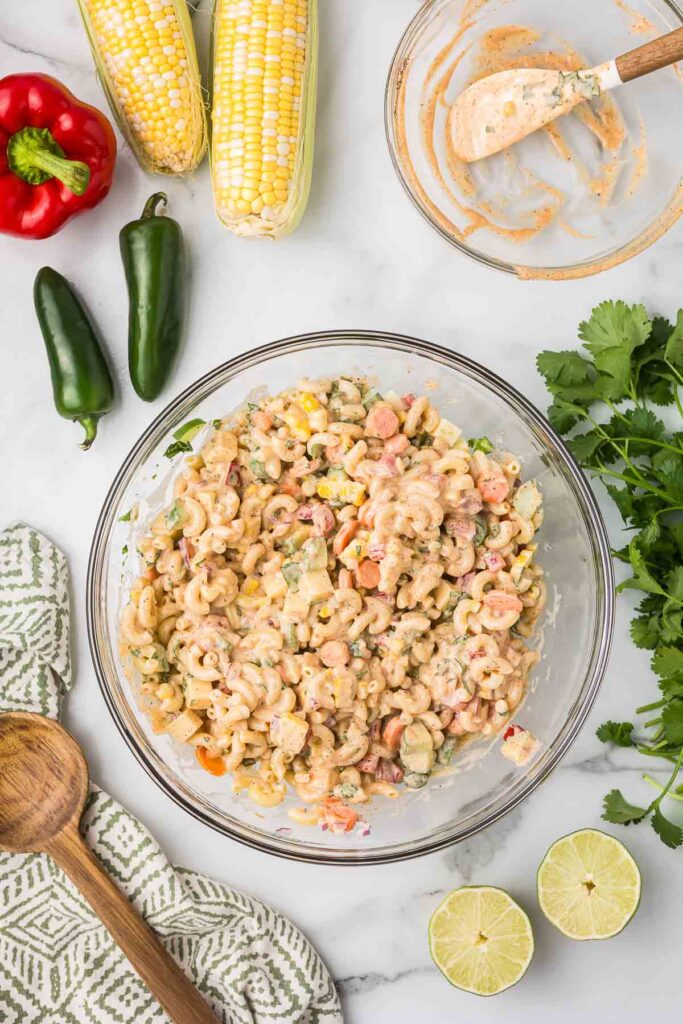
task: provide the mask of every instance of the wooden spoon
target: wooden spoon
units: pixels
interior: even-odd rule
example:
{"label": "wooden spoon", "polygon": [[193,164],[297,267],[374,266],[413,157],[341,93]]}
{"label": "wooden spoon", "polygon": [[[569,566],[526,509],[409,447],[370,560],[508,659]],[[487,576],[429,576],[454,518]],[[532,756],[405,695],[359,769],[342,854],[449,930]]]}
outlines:
{"label": "wooden spoon", "polygon": [[106,874],[80,835],[79,824],[88,791],[88,768],[83,753],[74,739],[55,721],[33,713],[12,712],[0,715],[0,849],[11,852],[45,852],[62,868],[81,892],[163,1008],[176,1024],[217,1024],[216,1018],[200,995],[123,894]]}
{"label": "wooden spoon", "polygon": [[449,132],[456,156],[464,162],[472,162],[499,152],[571,110],[578,104],[603,92],[683,59],[683,28],[679,28],[612,60],[591,69],[569,72],[538,68],[507,69],[480,79],[464,90],[449,111]]}

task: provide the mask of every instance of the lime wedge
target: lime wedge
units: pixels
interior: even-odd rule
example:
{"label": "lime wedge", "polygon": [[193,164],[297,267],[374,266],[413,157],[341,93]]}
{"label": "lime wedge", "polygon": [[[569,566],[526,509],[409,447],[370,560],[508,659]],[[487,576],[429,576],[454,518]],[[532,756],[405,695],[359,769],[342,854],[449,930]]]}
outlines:
{"label": "lime wedge", "polygon": [[559,839],[550,848],[540,866],[537,878],[538,898],[542,910],[550,922],[568,937],[579,940],[608,938],[620,932],[629,922],[637,910],[641,892],[641,877],[637,864],[627,849],[619,840],[598,830],[584,829]]}
{"label": "lime wedge", "polygon": [[506,892],[494,887],[480,886],[459,888],[450,893],[433,913],[429,926],[430,951],[435,964],[453,985],[466,991],[485,996],[494,995],[514,985],[526,972],[534,951],[533,933],[528,916]]}

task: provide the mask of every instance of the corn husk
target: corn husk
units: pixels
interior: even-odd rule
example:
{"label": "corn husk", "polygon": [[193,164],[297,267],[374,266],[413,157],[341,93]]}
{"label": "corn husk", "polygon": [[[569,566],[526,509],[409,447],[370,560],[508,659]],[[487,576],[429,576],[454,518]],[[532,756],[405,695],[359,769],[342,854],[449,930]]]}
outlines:
{"label": "corn husk", "polygon": [[237,236],[278,239],[290,233],[298,226],[307,205],[310,190],[313,164],[318,70],[318,0],[308,0],[308,8],[305,49],[305,67],[302,85],[295,159],[295,169],[290,183],[288,198],[281,208],[274,210],[265,209],[261,214],[231,212],[227,209],[219,198],[219,171],[216,150],[218,139],[213,117],[216,99],[221,93],[221,70],[217,58],[217,22],[224,4],[231,0],[214,0],[211,50],[212,56],[211,79],[210,162],[215,209],[220,221]]}
{"label": "corn husk", "polygon": [[[172,6],[181,38],[178,44],[183,47],[187,66],[184,72],[188,82],[189,96],[177,116],[184,118],[186,138],[181,141],[169,131],[168,137],[154,141],[144,138],[145,125],[135,124],[135,113],[116,81],[111,56],[103,52],[96,26],[91,0],[77,0],[78,5],[89,40],[98,75],[115,119],[141,166],[151,173],[183,176],[192,173],[200,163],[206,151],[208,134],[206,109],[202,89],[193,30],[186,0],[164,0],[165,6]],[[131,5],[130,0],[107,0],[107,11],[115,17],[127,11]],[[171,109],[169,96],[168,101],[169,117]],[[158,95],[148,86],[150,94]],[[170,81],[169,90],[175,84]]]}

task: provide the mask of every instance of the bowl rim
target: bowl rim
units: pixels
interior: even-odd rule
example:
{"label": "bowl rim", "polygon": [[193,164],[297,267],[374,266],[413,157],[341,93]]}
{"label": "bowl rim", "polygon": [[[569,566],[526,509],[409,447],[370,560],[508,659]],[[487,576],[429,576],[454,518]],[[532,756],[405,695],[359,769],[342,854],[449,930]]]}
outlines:
{"label": "bowl rim", "polygon": [[[680,179],[677,189],[670,199],[668,207],[633,238],[602,256],[597,256],[576,263],[554,266],[542,266],[526,265],[521,262],[511,263],[486,254],[455,238],[432,218],[407,179],[399,156],[394,127],[398,85],[402,78],[403,66],[410,53],[408,44],[426,22],[432,8],[457,0],[424,0],[401,35],[391,60],[385,86],[384,103],[385,136],[391,161],[398,179],[413,205],[427,223],[450,245],[479,264],[514,276],[522,280],[575,280],[603,272],[627,262],[644,251],[670,230],[683,213],[683,174]],[[675,0],[661,0],[670,10],[683,27],[683,11]]]}
{"label": "bowl rim", "polygon": [[[606,528],[593,491],[567,446],[540,411],[513,386],[476,361],[440,345],[414,337],[389,332],[352,329],[314,332],[291,336],[253,348],[215,367],[184,389],[161,410],[129,450],[107,491],[97,520],[88,561],[86,587],[86,611],[88,643],[100,690],[117,728],[137,761],[163,792],[185,811],[217,832],[256,850],[303,863],[362,866],[402,861],[441,850],[469,838],[493,824],[520,804],[553,772],[578,737],[599,692],[609,660],[613,634],[615,597],[613,562]],[[598,599],[600,629],[594,633],[591,661],[581,687],[589,686],[580,706],[574,709],[569,729],[566,721],[555,741],[561,740],[543,767],[495,809],[455,834],[411,840],[395,848],[381,847],[376,850],[329,850],[323,847],[308,847],[278,836],[267,836],[219,822],[187,799],[157,769],[151,759],[132,736],[118,708],[99,649],[97,626],[100,601],[99,579],[109,551],[105,536],[115,524],[116,500],[123,495],[139,465],[139,455],[157,433],[155,444],[168,433],[169,421],[185,403],[196,404],[241,371],[275,357],[311,348],[338,347],[376,347],[431,357],[493,390],[519,415],[519,408],[539,433],[548,435],[570,475],[584,523],[596,556],[596,572],[603,587]]]}

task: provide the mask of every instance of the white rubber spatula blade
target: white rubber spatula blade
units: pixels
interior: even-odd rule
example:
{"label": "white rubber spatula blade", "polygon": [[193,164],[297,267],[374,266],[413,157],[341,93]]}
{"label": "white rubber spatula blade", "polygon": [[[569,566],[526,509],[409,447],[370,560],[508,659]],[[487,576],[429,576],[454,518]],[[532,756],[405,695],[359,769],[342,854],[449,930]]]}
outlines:
{"label": "white rubber spatula blade", "polygon": [[683,59],[683,27],[650,42],[620,57],[590,69],[570,72],[533,68],[509,69],[480,79],[465,90],[452,106],[449,115],[449,131],[456,156],[465,162],[472,162],[497,153],[570,111],[580,103],[633,79]]}

